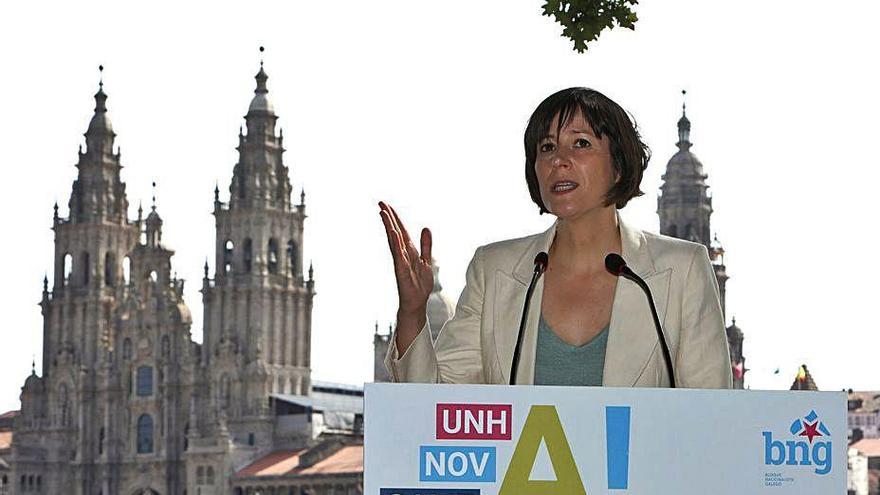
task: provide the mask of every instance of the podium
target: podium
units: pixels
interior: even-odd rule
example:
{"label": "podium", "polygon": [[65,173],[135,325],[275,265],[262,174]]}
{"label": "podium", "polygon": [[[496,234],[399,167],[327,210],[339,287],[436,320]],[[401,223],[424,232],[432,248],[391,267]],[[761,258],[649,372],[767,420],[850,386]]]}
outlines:
{"label": "podium", "polygon": [[368,495],[495,495],[694,494],[764,494],[833,495],[846,493],[846,394],[842,392],[774,391],[484,385],[378,384],[365,385],[365,426],[364,493]]}

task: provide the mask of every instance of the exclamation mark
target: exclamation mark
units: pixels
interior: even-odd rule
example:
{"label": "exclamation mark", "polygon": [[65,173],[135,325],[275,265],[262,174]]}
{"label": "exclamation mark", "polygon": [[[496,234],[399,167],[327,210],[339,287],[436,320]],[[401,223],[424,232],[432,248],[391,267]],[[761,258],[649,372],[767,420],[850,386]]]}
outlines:
{"label": "exclamation mark", "polygon": [[606,435],[607,469],[608,489],[628,489],[629,449],[630,425],[630,406],[606,406]]}

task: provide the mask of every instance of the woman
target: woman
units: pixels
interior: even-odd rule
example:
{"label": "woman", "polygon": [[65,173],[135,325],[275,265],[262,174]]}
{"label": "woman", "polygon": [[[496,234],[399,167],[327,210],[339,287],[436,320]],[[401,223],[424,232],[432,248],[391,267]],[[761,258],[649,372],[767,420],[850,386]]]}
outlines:
{"label": "woman", "polygon": [[535,288],[527,318],[515,382],[529,384],[631,386],[664,387],[670,383],[645,294],[633,282],[607,273],[603,262],[607,253],[620,253],[633,271],[643,277],[651,290],[670,350],[678,387],[731,388],[732,376],[717,283],[704,245],[637,230],[623,222],[617,212],[632,198],[643,194],[638,187],[650,156],[629,116],[620,106],[595,90],[572,87],[549,96],[532,114],[525,132],[525,176],[531,196],[541,211],[558,217],[552,228],[541,234],[479,246],[467,270],[467,281],[452,319],[446,323],[432,346],[425,308],[434,282],[430,265],[432,239],[429,229],[421,230],[421,254],[393,208],[380,202],[380,211],[393,259],[399,294],[398,322],[385,363],[395,381],[508,384],[525,293],[532,275],[535,255],[542,251],[550,254],[547,269]]}

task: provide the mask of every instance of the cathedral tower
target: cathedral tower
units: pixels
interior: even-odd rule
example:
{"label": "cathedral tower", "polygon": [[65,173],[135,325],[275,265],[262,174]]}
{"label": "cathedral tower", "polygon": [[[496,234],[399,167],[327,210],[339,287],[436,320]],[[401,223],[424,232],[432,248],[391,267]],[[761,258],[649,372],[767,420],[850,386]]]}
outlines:
{"label": "cathedral tower", "polygon": [[[190,316],[182,298],[183,282],[171,276],[170,256],[174,253],[161,246],[161,220],[154,208],[145,222],[140,209],[136,221],[127,219],[128,202],[120,174],[120,152],[114,149],[115,134],[107,112],[103,82],[95,95],[96,107],[85,136],[86,148],[78,153],[78,175],[73,184],[69,202],[69,218],[62,218],[55,205],[53,228],[55,235],[54,283],[51,291],[45,278],[41,304],[44,321],[42,374],[38,376],[34,370],[22,390],[22,409],[13,436],[14,479],[29,480],[22,490],[49,493],[132,493],[137,487],[145,491],[156,487],[166,493],[179,493],[185,485],[181,451],[186,412],[182,406],[193,383],[182,379],[182,371],[193,376],[194,354],[189,332]],[[149,460],[149,469],[138,469],[135,460]],[[139,239],[144,226],[146,236],[142,244]]]}
{"label": "cathedral tower", "polygon": [[[693,145],[690,140],[691,123],[686,114],[686,108],[683,103],[681,117],[678,122],[678,150],[667,163],[666,171],[662,177],[661,193],[658,198],[658,211],[661,234],[679,238],[703,244],[707,247],[719,287],[721,308],[726,320],[726,284],[728,277],[724,260],[724,249],[716,237],[712,237],[710,218],[713,211],[712,198],[707,192],[709,187],[706,182],[708,175],[704,172],[702,163],[690,150]],[[727,330],[735,388],[743,388],[745,369],[742,351],[743,332],[734,322]]]}
{"label": "cathedral tower", "polygon": [[215,189],[214,213],[216,226],[215,276],[210,280],[206,263],[202,290],[204,303],[204,361],[208,364],[216,392],[214,399],[228,419],[230,432],[237,438],[245,437],[250,444],[265,442],[262,434],[269,434],[267,397],[273,393],[308,395],[310,388],[310,345],[312,301],[315,289],[310,266],[307,280],[303,275],[302,249],[305,214],[304,193],[300,197],[300,205],[291,205],[289,172],[283,161],[283,134],[275,130],[277,117],[268,96],[267,75],[261,64],[256,80],[256,89],[245,118],[248,132],[239,134],[239,159],[233,170],[228,204],[220,201],[219,190]]}

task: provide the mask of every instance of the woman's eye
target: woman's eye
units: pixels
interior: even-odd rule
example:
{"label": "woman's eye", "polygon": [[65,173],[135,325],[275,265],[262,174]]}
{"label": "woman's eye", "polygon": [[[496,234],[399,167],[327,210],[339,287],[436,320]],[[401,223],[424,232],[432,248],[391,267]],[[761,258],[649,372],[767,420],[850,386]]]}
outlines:
{"label": "woman's eye", "polygon": [[539,146],[539,150],[542,152],[549,152],[554,150],[555,148],[554,144],[547,142],[549,143],[544,143]]}
{"label": "woman's eye", "polygon": [[578,138],[575,142],[575,147],[586,148],[592,147],[591,146],[591,144],[587,139],[583,138]]}

